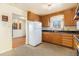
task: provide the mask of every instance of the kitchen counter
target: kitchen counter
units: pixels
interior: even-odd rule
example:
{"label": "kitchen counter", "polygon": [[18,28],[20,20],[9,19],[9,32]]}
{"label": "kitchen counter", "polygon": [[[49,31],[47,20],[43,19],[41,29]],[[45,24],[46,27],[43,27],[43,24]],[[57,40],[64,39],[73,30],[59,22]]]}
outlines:
{"label": "kitchen counter", "polygon": [[41,30],[44,32],[54,32],[65,33],[76,35],[79,35],[79,30],[77,31],[66,31],[64,30],[60,31],[59,29],[59,31],[47,30]]}
{"label": "kitchen counter", "polygon": [[[59,40],[59,41],[62,41],[63,43],[61,43],[60,45],[68,46],[68,47],[71,47],[74,48],[74,49],[77,55],[79,55],[79,31],[66,31],[66,30],[62,30],[61,32],[59,29],[58,31],[53,31],[53,30],[42,30],[42,32],[44,32],[44,33],[48,33],[47,37],[45,39],[49,40],[50,39],[50,42],[52,42],[54,40],[55,41],[55,44],[57,42],[57,44],[59,43],[57,41]],[[61,38],[59,38],[60,37],[62,36],[62,40],[61,40]],[[72,45],[68,45],[72,43]],[[54,39],[52,37],[55,37]],[[73,40],[70,42],[70,40]],[[56,34],[53,33],[56,33]],[[51,39],[50,39],[51,36]],[[43,34],[43,35],[45,35]],[[53,34],[53,35],[52,35]],[[55,36],[54,35],[55,35]],[[48,38],[48,39],[47,38]],[[56,39],[55,38],[56,38]],[[57,38],[58,38],[58,39]],[[72,39],[71,39],[72,38]],[[52,40],[51,40],[52,39]],[[55,40],[54,39],[55,39]],[[67,44],[66,43],[67,43]],[[65,45],[64,44],[65,44]]]}

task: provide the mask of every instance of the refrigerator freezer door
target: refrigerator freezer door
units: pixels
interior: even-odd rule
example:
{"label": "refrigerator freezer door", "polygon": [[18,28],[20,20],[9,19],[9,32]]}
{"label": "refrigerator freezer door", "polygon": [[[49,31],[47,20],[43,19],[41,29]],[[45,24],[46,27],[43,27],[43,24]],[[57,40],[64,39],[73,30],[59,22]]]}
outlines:
{"label": "refrigerator freezer door", "polygon": [[41,23],[37,22],[34,22],[30,23],[29,21],[29,44],[33,46],[35,46],[41,43],[42,39],[41,40],[42,36],[41,38],[42,34],[41,30],[42,32]]}
{"label": "refrigerator freezer door", "polygon": [[34,29],[33,26],[34,28],[33,23],[30,23],[29,21],[29,44],[34,46],[35,42],[34,44],[34,32],[33,34]]}

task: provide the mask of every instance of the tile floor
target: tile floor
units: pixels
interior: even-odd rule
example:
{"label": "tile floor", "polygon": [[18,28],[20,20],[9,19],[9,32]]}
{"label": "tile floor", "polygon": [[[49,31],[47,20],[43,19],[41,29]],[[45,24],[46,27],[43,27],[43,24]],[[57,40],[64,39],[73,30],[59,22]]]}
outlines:
{"label": "tile floor", "polygon": [[0,54],[0,56],[76,56],[76,54],[74,50],[69,48],[56,45],[48,43],[44,43],[43,41],[43,43],[39,45],[36,47],[35,47],[28,45],[24,45],[18,48],[13,49],[13,50],[6,52],[2,54]]}

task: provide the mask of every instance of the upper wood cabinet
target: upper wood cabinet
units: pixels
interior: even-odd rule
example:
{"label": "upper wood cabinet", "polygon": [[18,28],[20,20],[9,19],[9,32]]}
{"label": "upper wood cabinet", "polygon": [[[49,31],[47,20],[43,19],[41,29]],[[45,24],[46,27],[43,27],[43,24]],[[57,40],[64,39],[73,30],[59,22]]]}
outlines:
{"label": "upper wood cabinet", "polygon": [[51,19],[47,16],[41,16],[40,19],[41,23],[42,21],[42,26],[45,27],[51,26],[48,24],[50,23],[49,19]]}
{"label": "upper wood cabinet", "polygon": [[74,20],[75,12],[76,7],[68,9],[67,10],[61,11],[54,13],[53,13],[46,15],[38,15],[33,13],[29,11],[27,13],[27,19],[33,21],[38,21],[42,22],[43,27],[49,27],[50,25],[50,18],[54,16],[60,15],[64,15],[64,25],[71,26],[76,25],[76,21]]}
{"label": "upper wood cabinet", "polygon": [[73,25],[76,25],[76,23],[74,19],[75,13],[75,9],[71,9],[64,12],[64,21],[65,25],[69,25],[67,26],[71,25],[69,26]]}
{"label": "upper wood cabinet", "polygon": [[39,21],[40,20],[40,16],[29,11],[27,13],[27,20],[34,21]]}
{"label": "upper wood cabinet", "polygon": [[50,23],[50,18],[54,16],[60,15],[64,15],[64,25],[71,26],[76,25],[76,21],[74,20],[75,12],[76,7],[62,11],[54,13],[53,13],[46,15],[41,16],[41,19],[40,19],[43,25],[43,27],[47,27],[51,25],[49,25]]}

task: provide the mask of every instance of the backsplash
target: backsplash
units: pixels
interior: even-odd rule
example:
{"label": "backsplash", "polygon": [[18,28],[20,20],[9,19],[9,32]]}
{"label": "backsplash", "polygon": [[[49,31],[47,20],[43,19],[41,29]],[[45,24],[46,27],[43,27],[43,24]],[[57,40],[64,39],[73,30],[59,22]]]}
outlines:
{"label": "backsplash", "polygon": [[42,30],[52,30],[52,28],[48,27],[43,27]]}
{"label": "backsplash", "polygon": [[[62,30],[67,31],[77,31],[79,30],[75,27],[77,26],[63,26],[65,27],[61,30],[64,31]],[[53,30],[53,28],[49,27],[43,27],[42,30]]]}
{"label": "backsplash", "polygon": [[76,26],[64,26],[64,30],[77,30]]}

